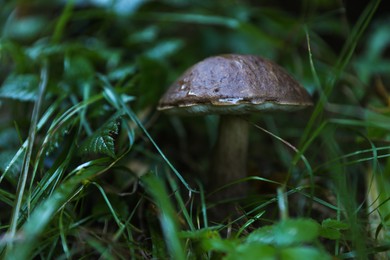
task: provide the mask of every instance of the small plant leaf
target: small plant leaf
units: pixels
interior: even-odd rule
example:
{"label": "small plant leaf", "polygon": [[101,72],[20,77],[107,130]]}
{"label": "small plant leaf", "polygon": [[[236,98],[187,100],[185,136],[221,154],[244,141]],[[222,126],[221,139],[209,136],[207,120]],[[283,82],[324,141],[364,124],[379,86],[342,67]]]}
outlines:
{"label": "small plant leaf", "polygon": [[222,259],[227,260],[243,259],[248,260],[255,260],[259,259],[268,260],[278,259],[278,257],[277,250],[273,247],[269,245],[245,244],[239,244],[233,252],[228,253],[228,255],[224,258]]}
{"label": "small plant leaf", "polygon": [[305,246],[301,246],[299,247],[293,247],[285,248],[281,250],[281,257],[278,259],[287,260],[297,260],[306,259],[325,260],[330,260],[332,259],[330,255],[325,252],[324,251],[314,247]]}
{"label": "small plant leaf", "polygon": [[239,245],[239,241],[238,240],[234,240],[222,239],[221,237],[213,236],[215,237],[207,238],[203,238],[201,244],[202,244],[202,248],[206,251],[212,251],[225,252],[234,251],[237,246]]}
{"label": "small plant leaf", "polygon": [[323,220],[321,225],[322,225],[323,228],[330,228],[342,230],[346,230],[349,229],[349,225],[345,222],[337,220],[331,219],[326,219],[324,220]]}
{"label": "small plant leaf", "polygon": [[113,135],[118,135],[118,126],[119,122],[116,117],[115,119],[109,121],[95,132],[91,136],[87,138],[81,146],[81,153],[95,153],[104,154],[109,156],[115,159],[114,139]]}
{"label": "small plant leaf", "polygon": [[94,74],[94,70],[89,60],[80,55],[78,56],[72,57],[72,56],[67,58],[65,64],[66,64],[65,69],[65,73],[64,77],[71,82],[75,83],[78,82],[86,82],[92,79]]}
{"label": "small plant leaf", "polygon": [[23,161],[24,151],[21,151],[19,154],[18,151],[12,150],[5,150],[0,153],[0,170],[2,173],[0,177],[0,184],[2,180],[6,173],[9,173],[16,176],[21,170]]}
{"label": "small plant leaf", "polygon": [[178,51],[184,44],[181,40],[174,39],[170,40],[169,40],[158,43],[155,47],[147,51],[146,55],[150,58],[155,59],[163,59],[172,54]]}
{"label": "small plant leaf", "polygon": [[341,235],[341,232],[339,230],[330,228],[324,228],[322,227],[320,231],[320,236],[325,238],[335,240],[340,239]]}
{"label": "small plant leaf", "polygon": [[7,78],[2,85],[0,89],[0,98],[6,98],[24,101],[33,101],[37,98],[38,86],[39,79],[36,75],[28,74],[22,75],[12,75]]}
{"label": "small plant leaf", "polygon": [[341,233],[340,230],[345,230],[349,228],[349,225],[346,223],[342,221],[331,219],[324,219],[326,220],[322,221],[320,232],[320,236],[326,238],[335,240],[340,238],[341,237]]}
{"label": "small plant leaf", "polygon": [[267,226],[253,232],[248,236],[247,241],[249,243],[255,243],[270,244],[280,246],[289,246],[303,243],[307,243],[314,242],[319,235],[320,225],[313,220],[309,219],[287,219],[276,224],[272,226]]}

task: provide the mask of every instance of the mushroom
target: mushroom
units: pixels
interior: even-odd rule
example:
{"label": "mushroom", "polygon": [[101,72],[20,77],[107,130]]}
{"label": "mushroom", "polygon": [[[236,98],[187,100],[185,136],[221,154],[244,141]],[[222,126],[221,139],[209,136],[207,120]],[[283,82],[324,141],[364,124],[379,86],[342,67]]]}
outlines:
{"label": "mushroom", "polygon": [[[246,167],[248,144],[248,122],[242,117],[251,113],[260,113],[279,110],[292,111],[312,105],[310,96],[302,86],[281,67],[267,59],[252,55],[226,54],[208,58],[190,67],[167,91],[160,100],[158,109],[172,114],[187,115],[197,115],[220,114],[218,136],[210,169],[210,189],[215,189],[235,180],[246,177],[247,171]],[[247,182],[242,182],[236,187],[232,187],[217,198],[226,198],[234,196],[242,196],[246,194],[248,189]]]}

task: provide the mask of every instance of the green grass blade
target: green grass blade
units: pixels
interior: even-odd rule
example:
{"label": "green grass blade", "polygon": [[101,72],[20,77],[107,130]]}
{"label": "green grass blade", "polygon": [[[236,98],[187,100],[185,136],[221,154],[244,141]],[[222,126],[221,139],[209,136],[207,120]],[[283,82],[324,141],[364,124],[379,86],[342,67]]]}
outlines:
{"label": "green grass blade", "polygon": [[8,249],[5,255],[4,259],[27,259],[30,255],[35,246],[39,241],[38,237],[44,232],[46,227],[59,210],[67,201],[72,195],[75,189],[80,186],[83,182],[104,171],[107,170],[107,166],[92,165],[88,168],[80,168],[77,174],[71,177],[57,188],[53,194],[42,202],[31,214],[28,220],[17,233],[21,235],[22,240],[14,243],[13,247]]}
{"label": "green grass blade", "polygon": [[106,204],[110,211],[113,217],[119,228],[123,228],[124,226],[124,225],[121,221],[118,215],[110,202],[103,188],[97,183],[95,182],[90,183],[94,185],[95,185],[98,189],[102,195]]}
{"label": "green grass blade", "polygon": [[197,191],[191,188],[188,184],[180,174],[171,163],[162,151],[149,133],[132,110],[126,103],[114,90],[106,77],[102,75],[99,75],[99,79],[102,81],[104,88],[104,93],[106,97],[113,105],[119,109],[123,110],[130,119],[138,126],[153,145],[163,159],[168,165],[178,178],[189,191],[197,193]]}
{"label": "green grass blade", "polygon": [[[188,212],[182,197],[179,191],[179,188],[177,184],[174,179],[167,175],[168,177],[168,181],[171,187],[171,190],[174,191],[176,200],[177,200],[179,208],[187,222],[188,225],[193,232],[195,229],[195,227],[193,223],[189,213]],[[192,195],[191,192],[190,195]]]}
{"label": "green grass blade", "polygon": [[145,185],[148,192],[153,198],[158,207],[161,212],[159,216],[160,220],[161,227],[163,231],[166,242],[167,247],[172,259],[181,260],[186,259],[185,254],[183,243],[180,237],[178,225],[177,218],[175,211],[171,203],[167,192],[161,180],[157,179],[153,174],[147,174],[141,178],[143,184]]}
{"label": "green grass blade", "polygon": [[53,43],[57,43],[60,42],[62,36],[67,22],[68,22],[71,17],[73,13],[74,0],[70,0],[66,2],[66,5],[61,15],[58,20],[53,33],[52,40]]}
{"label": "green grass blade", "polygon": [[[41,107],[43,104],[43,100],[48,81],[48,64],[46,60],[43,65],[41,71],[41,80],[39,86],[39,90],[38,99],[35,104],[32,114],[32,118],[29,133],[28,142],[25,155],[21,174],[19,178],[17,189],[15,205],[13,209],[11,220],[9,235],[14,238],[16,232],[20,211],[22,205],[22,201],[25,190],[26,183],[28,178],[30,166],[30,161],[32,156],[34,141],[36,136],[37,130],[38,121]],[[8,246],[12,248],[12,241]]]}
{"label": "green grass blade", "polygon": [[[336,83],[350,61],[358,43],[363,33],[367,28],[371,20],[373,15],[376,11],[378,7],[381,0],[370,1],[363,13],[359,18],[358,22],[353,29],[351,34],[344,45],[340,56],[334,67],[334,69],[331,75],[330,80],[328,80],[324,86],[324,95],[321,95],[319,102],[316,105],[312,114],[311,118],[309,120],[301,139],[303,142],[307,142],[307,140],[313,130],[312,130],[316,121],[319,117],[325,106],[327,97],[330,95]],[[312,60],[311,53],[309,53],[311,61],[311,67],[315,81],[318,81],[318,77]],[[306,147],[305,143],[301,143],[300,146]],[[301,149],[302,154],[306,150]],[[295,158],[298,158],[299,154],[297,154]]]}

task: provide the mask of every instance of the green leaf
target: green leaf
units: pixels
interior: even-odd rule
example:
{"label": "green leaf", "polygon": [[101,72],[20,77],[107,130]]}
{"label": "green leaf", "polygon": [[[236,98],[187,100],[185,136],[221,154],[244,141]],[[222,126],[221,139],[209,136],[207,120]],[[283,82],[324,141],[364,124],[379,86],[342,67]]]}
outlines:
{"label": "green leaf", "polygon": [[254,243],[269,244],[281,246],[287,246],[299,244],[304,243],[314,242],[317,237],[318,237],[320,228],[319,224],[313,220],[309,219],[288,219],[280,222],[272,226],[267,226],[253,232],[249,235],[247,239],[247,243]]}
{"label": "green leaf", "polygon": [[64,70],[65,74],[64,77],[70,82],[79,83],[83,83],[83,85],[86,81],[90,81],[93,78],[94,74],[94,69],[92,65],[88,59],[82,56],[70,56],[65,59],[65,63]]}
{"label": "green leaf", "polygon": [[121,80],[129,76],[133,75],[136,71],[136,67],[133,65],[127,65],[116,68],[113,70],[108,74],[108,78],[111,80]]}
{"label": "green leaf", "polygon": [[119,122],[116,117],[105,124],[84,141],[80,148],[82,153],[95,153],[104,154],[109,156],[115,158],[114,140],[113,135],[118,135],[118,126]]}
{"label": "green leaf", "polygon": [[[252,260],[256,260],[260,259],[265,260],[271,260],[278,259],[277,251],[274,247],[267,245],[244,244],[241,244],[232,252],[228,253],[224,260],[234,260],[239,259]],[[310,259],[308,258],[300,258],[303,259]]]}
{"label": "green leaf", "polygon": [[24,101],[34,101],[37,97],[39,80],[37,75],[29,74],[25,74],[21,75],[12,75],[7,78],[0,89],[0,98],[7,98]]}
{"label": "green leaf", "polygon": [[281,250],[281,257],[277,259],[286,260],[299,260],[303,259],[320,260],[332,260],[331,256],[324,251],[317,248],[305,246],[303,247],[294,247],[286,248]]}
{"label": "green leaf", "polygon": [[29,40],[33,39],[38,36],[48,23],[47,19],[42,16],[34,15],[25,16],[21,16],[11,15],[9,22],[7,22],[4,29],[4,33],[3,37],[5,36],[13,39],[22,40]]}
{"label": "green leaf", "polygon": [[38,61],[45,57],[57,55],[63,55],[63,52],[70,47],[66,44],[51,44],[50,42],[46,41],[38,41],[40,42],[36,42],[34,45],[27,47],[29,48],[25,48],[25,53],[30,59],[34,61]]}
{"label": "green leaf", "polygon": [[141,30],[134,33],[129,36],[127,40],[131,43],[134,44],[140,43],[139,44],[151,42],[155,41],[158,36],[159,30],[160,29],[156,26],[154,25],[143,28]]}
{"label": "green leaf", "polygon": [[202,248],[206,251],[212,251],[227,252],[234,251],[236,247],[240,244],[238,240],[231,240],[223,239],[220,237],[211,237],[209,238],[204,238],[201,243],[202,243]]}
{"label": "green leaf", "polygon": [[173,22],[182,23],[186,22],[189,23],[193,23],[209,25],[216,25],[225,26],[229,28],[236,29],[239,27],[240,23],[237,19],[232,19],[234,18],[220,16],[210,15],[206,15],[194,13],[195,14],[187,13],[183,14],[175,13],[142,13],[141,15],[145,17],[149,16],[149,17],[160,20]]}
{"label": "green leaf", "polygon": [[339,230],[330,228],[321,228],[320,231],[320,236],[329,239],[336,240],[341,238],[341,232]]}
{"label": "green leaf", "polygon": [[5,174],[5,172],[9,172],[11,175],[15,175],[15,176],[20,173],[22,167],[24,152],[23,150],[20,154],[18,154],[18,150],[9,149],[11,150],[6,150],[1,152],[0,155],[0,170],[2,173],[0,177],[0,184]]}
{"label": "green leaf", "polygon": [[323,228],[330,228],[342,230],[346,230],[349,229],[349,224],[343,221],[336,220],[332,219],[326,219],[324,220],[323,220],[321,225],[322,225]]}
{"label": "green leaf", "polygon": [[172,40],[168,40],[160,42],[155,46],[149,50],[147,51],[146,56],[153,59],[163,59],[177,52],[184,45],[183,41],[176,39],[170,39]]}
{"label": "green leaf", "polygon": [[275,242],[274,226],[265,226],[263,227],[250,233],[246,240],[247,243],[254,243],[259,244],[257,243],[264,244],[274,244]]}
{"label": "green leaf", "polygon": [[183,238],[187,238],[195,240],[200,240],[204,239],[206,240],[213,239],[217,239],[221,237],[217,231],[210,228],[202,228],[204,229],[199,229],[191,231],[183,231],[182,230],[181,235]]}
{"label": "green leaf", "polygon": [[313,220],[309,219],[290,219],[280,222],[275,228],[275,236],[277,244],[282,245],[291,245],[295,244],[312,242],[318,237],[319,233],[319,224]]}
{"label": "green leaf", "polygon": [[341,235],[340,229],[341,230],[345,230],[349,228],[349,225],[346,223],[342,221],[331,219],[326,219],[322,221],[322,222],[320,230],[320,236],[326,238],[334,240],[339,239],[340,239]]}

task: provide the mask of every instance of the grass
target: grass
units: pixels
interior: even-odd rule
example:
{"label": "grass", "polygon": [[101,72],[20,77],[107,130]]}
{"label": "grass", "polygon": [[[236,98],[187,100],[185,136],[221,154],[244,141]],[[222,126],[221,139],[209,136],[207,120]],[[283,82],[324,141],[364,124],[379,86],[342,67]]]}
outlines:
{"label": "grass", "polygon": [[[2,2],[0,52],[0,257],[6,259],[96,259],[259,259],[385,259],[389,257],[390,241],[389,237],[390,195],[389,98],[388,15],[381,10],[381,0],[371,0],[356,17],[349,17],[349,7],[340,6],[339,1],[299,1],[296,7],[273,4],[225,1],[200,1],[191,4],[179,1],[145,2],[117,9],[117,5],[83,6],[74,1],[48,4],[38,1],[33,4],[16,1]],[[248,181],[254,192],[244,199],[233,198],[228,201],[211,202],[204,175],[215,138],[217,120],[212,116],[204,118],[178,118],[159,114],[155,108],[164,91],[186,68],[205,57],[228,52],[260,54],[278,62],[300,80],[313,97],[315,107],[289,115],[267,115],[250,117],[249,177],[235,182]],[[216,222],[212,212],[228,203],[236,205],[236,211],[230,216],[220,216]],[[232,182],[220,190],[235,188]]]}

